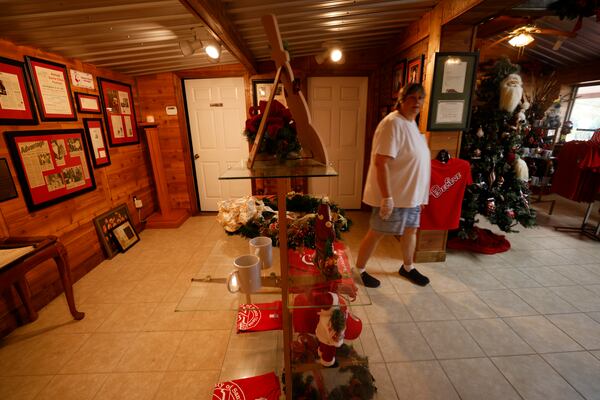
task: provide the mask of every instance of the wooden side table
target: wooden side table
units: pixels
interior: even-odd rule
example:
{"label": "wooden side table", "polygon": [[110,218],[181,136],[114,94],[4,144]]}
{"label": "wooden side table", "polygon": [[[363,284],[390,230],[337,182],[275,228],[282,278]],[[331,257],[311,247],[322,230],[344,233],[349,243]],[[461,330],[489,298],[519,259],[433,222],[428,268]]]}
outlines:
{"label": "wooden side table", "polygon": [[85,314],[77,310],[75,306],[70,269],[67,258],[67,253],[63,244],[59,242],[57,237],[53,236],[45,237],[10,237],[0,239],[0,249],[12,249],[29,247],[29,251],[8,262],[0,267],[0,292],[14,284],[18,294],[27,312],[30,321],[35,321],[39,316],[32,303],[29,285],[25,277],[26,273],[50,258],[55,260],[70,311],[75,320],[82,320]]}

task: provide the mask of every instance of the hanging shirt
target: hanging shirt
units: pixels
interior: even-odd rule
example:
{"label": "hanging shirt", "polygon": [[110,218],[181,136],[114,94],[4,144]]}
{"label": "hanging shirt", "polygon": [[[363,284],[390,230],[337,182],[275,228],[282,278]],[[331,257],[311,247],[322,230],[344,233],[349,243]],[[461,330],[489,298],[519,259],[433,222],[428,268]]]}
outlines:
{"label": "hanging shirt", "polygon": [[472,180],[469,162],[458,158],[450,158],[447,163],[443,163],[435,159],[431,161],[431,182],[428,205],[423,208],[421,214],[420,228],[428,230],[446,230],[458,228],[461,209],[465,189],[467,185],[472,184]]}

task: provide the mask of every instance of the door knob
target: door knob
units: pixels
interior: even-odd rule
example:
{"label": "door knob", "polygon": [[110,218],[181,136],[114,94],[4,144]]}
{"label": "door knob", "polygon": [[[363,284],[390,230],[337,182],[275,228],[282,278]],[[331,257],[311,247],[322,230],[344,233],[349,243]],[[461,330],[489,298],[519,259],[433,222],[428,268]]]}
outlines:
{"label": "door knob", "polygon": [[201,157],[197,154],[194,154],[194,159],[198,159]]}

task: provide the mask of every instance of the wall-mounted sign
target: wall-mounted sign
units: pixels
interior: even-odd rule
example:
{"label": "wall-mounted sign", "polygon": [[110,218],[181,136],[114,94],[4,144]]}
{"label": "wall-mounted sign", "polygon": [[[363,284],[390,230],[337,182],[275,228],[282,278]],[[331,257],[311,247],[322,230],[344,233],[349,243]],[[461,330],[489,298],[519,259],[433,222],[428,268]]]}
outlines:
{"label": "wall-mounted sign", "polygon": [[92,74],[70,69],[70,73],[72,85],[76,87],[84,88],[89,89],[95,89],[94,82]]}

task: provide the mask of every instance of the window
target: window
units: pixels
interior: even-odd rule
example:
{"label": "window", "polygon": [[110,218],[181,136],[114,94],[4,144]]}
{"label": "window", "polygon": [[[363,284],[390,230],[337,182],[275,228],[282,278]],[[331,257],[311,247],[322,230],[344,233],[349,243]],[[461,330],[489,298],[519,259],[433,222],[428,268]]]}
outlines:
{"label": "window", "polygon": [[566,136],[566,141],[579,140],[589,140],[596,129],[600,128],[600,84],[581,86],[576,86],[573,105],[570,114],[567,119],[573,122],[573,129],[570,134]]}

